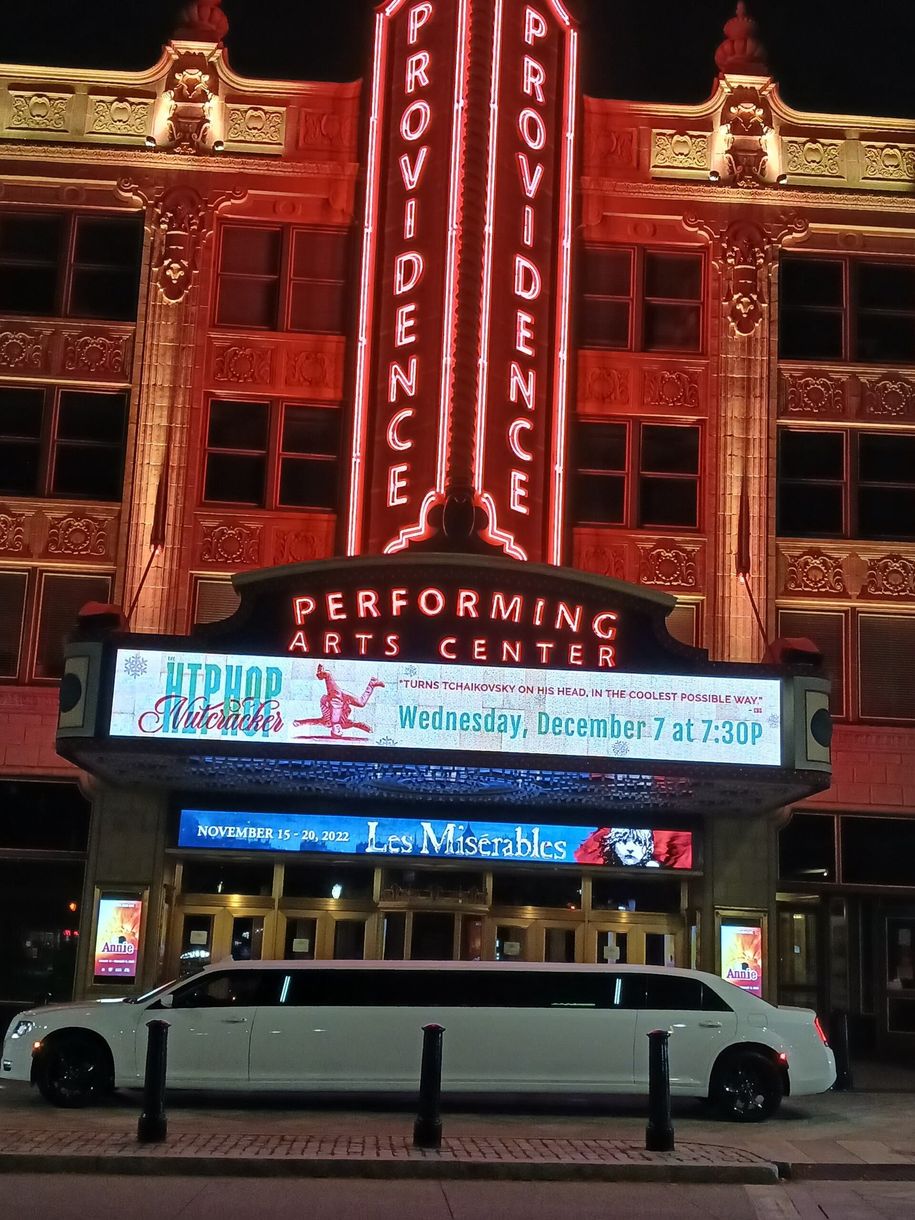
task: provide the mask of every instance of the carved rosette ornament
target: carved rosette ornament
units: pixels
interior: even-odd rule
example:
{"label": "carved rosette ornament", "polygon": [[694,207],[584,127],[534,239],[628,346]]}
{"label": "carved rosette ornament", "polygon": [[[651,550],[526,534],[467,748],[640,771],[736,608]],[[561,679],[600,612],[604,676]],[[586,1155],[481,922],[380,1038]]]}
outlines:
{"label": "carved rosette ornament", "polygon": [[202,561],[208,563],[219,563],[227,566],[258,565],[260,560],[261,527],[241,524],[217,524],[208,525],[204,527],[200,556]]}
{"label": "carved rosette ornament", "polygon": [[868,570],[865,582],[864,592],[870,596],[911,600],[915,598],[915,561],[899,554],[893,554],[868,560]]}
{"label": "carved rosette ornament", "polygon": [[225,202],[243,199],[247,191],[236,189],[202,195],[194,188],[187,186],[148,188],[124,179],[117,185],[120,196],[141,200],[147,207],[149,222],[155,227],[156,235],[152,264],[156,286],[163,299],[174,304],[184,299],[197,273],[202,245],[212,230],[212,216]]}
{"label": "carved rosette ornament", "polygon": [[0,514],[0,552],[7,554],[21,554],[25,549],[25,514],[18,514],[3,510]]}
{"label": "carved rosette ornament", "polygon": [[576,557],[576,566],[588,571],[620,580],[627,580],[627,556],[625,547],[608,547],[600,544],[583,547]]}
{"label": "carved rosette ornament", "polygon": [[601,364],[588,370],[585,388],[585,397],[587,401],[598,402],[608,406],[628,405],[630,400],[630,375],[627,369],[613,369]]}
{"label": "carved rosette ornament", "polygon": [[664,588],[688,589],[692,590],[698,588],[698,548],[672,545],[668,543],[659,543],[649,547],[640,546],[639,583],[652,585]]}
{"label": "carved rosette ornament", "polygon": [[791,593],[849,595],[841,557],[829,555],[817,550],[807,552],[786,554],[787,566],[785,580],[785,591]]}
{"label": "carved rosette ornament", "polygon": [[111,522],[106,519],[81,516],[66,516],[64,517],[52,517],[47,540],[47,554],[52,555],[62,555],[90,557],[105,557],[108,549],[108,530]]}
{"label": "carved rosette ornament", "polygon": [[806,237],[809,222],[796,215],[788,215],[771,224],[759,224],[748,221],[735,221],[727,225],[716,225],[698,217],[685,217],[683,223],[687,230],[704,233],[711,241],[713,260],[722,275],[722,300],[733,335],[751,336],[758,328],[768,301],[768,273],[782,243]]}
{"label": "carved rosette ornament", "polygon": [[241,384],[250,383],[268,383],[272,377],[272,351],[268,349],[236,345],[227,345],[216,349],[213,365],[213,376],[216,381]]}
{"label": "carved rosette ornament", "polygon": [[699,407],[699,383],[698,374],[676,370],[649,370],[644,371],[643,382],[643,401],[645,405],[670,409],[693,410]]}
{"label": "carved rosette ornament", "polygon": [[846,382],[825,375],[811,374],[784,374],[785,408],[788,414],[815,416],[823,415],[834,416],[844,416],[846,412]]}
{"label": "carved rosette ornament", "polygon": [[0,369],[32,371],[42,370],[47,360],[48,341],[52,332],[48,330],[26,331],[20,330],[0,331]]}
{"label": "carved rosette ornament", "polygon": [[915,415],[915,383],[900,376],[888,377],[862,377],[864,387],[863,398],[864,413],[868,416],[880,418],[909,418]]}

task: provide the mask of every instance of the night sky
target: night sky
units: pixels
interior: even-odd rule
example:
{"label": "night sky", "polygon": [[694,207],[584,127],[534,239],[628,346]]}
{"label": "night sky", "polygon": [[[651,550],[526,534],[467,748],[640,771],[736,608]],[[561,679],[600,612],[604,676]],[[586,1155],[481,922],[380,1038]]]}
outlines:
{"label": "night sky", "polygon": [[[915,118],[915,86],[910,65],[915,41],[915,2],[905,0],[750,0],[785,100],[796,108],[841,113]],[[709,95],[715,73],[713,57],[725,18],[734,12],[735,0],[567,0],[584,25],[585,89],[594,95],[663,102],[699,102]],[[0,6],[0,61],[136,69],[151,66],[172,29],[182,0],[30,0]],[[242,74],[275,78],[348,80],[362,75],[366,63],[372,0],[223,0],[231,28],[227,41],[231,65]]]}

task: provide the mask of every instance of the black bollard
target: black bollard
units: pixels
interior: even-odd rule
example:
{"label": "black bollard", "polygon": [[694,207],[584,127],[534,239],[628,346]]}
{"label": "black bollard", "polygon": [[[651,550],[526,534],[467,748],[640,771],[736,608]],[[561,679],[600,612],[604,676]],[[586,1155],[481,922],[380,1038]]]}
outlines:
{"label": "black bollard", "polygon": [[165,1111],[165,1098],[167,1063],[167,1042],[169,1023],[163,1020],[147,1021],[148,1035],[144,1085],[144,1108],[138,1121],[137,1138],[139,1142],[161,1142],[167,1137],[167,1119]]}
{"label": "black bollard", "polygon": [[442,1058],[442,1048],[444,1028],[433,1022],[423,1027],[423,1042],[418,1112],[414,1125],[413,1144],[415,1148],[436,1149],[441,1148],[442,1126],[440,1110]]}
{"label": "black bollard", "polygon": [[835,1091],[852,1091],[853,1083],[850,1058],[848,1015],[847,1011],[836,1009],[831,1012],[829,1022],[829,1046],[833,1051],[836,1063],[836,1080],[834,1086]]}
{"label": "black bollard", "polygon": [[668,1030],[654,1030],[647,1034],[649,1041],[649,1115],[646,1130],[645,1146],[647,1151],[666,1152],[674,1151],[674,1132],[671,1113],[668,1044],[670,1035]]}

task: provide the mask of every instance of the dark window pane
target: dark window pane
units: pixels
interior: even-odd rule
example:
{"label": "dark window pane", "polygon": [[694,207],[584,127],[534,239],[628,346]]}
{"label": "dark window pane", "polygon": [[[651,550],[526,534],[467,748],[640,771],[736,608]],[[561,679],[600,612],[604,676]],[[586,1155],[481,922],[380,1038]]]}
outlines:
{"label": "dark window pane", "polygon": [[80,264],[98,264],[135,273],[139,267],[143,231],[142,222],[139,217],[120,218],[82,217],[76,221],[75,261]]}
{"label": "dark window pane", "polygon": [[915,488],[900,488],[869,486],[860,486],[858,494],[858,536],[865,539],[912,539],[915,535]]}
{"label": "dark window pane", "polygon": [[783,256],[781,262],[780,295],[782,307],[809,306],[820,306],[842,308],[844,304],[843,289],[843,263],[813,258]]}
{"label": "dark window pane", "polygon": [[841,432],[800,431],[784,429],[779,434],[779,479],[843,480],[845,475],[844,436]]}
{"label": "dark window pane", "polygon": [[591,246],[584,248],[581,267],[581,280],[583,293],[591,295],[617,297],[630,297],[632,289],[632,251],[623,249],[614,249]]}
{"label": "dark window pane", "polygon": [[346,271],[348,251],[348,234],[321,230],[300,230],[295,233],[293,241],[292,276],[298,279],[306,278],[322,280],[344,280]]}
{"label": "dark window pane", "polygon": [[915,484],[915,436],[875,433],[859,433],[858,438],[859,476],[860,481],[882,483],[904,483]]}
{"label": "dark window pane", "polygon": [[279,275],[282,244],[282,235],[280,229],[263,229],[250,226],[227,225],[223,228],[220,267],[220,274],[229,273],[270,277]]}
{"label": "dark window pane", "polygon": [[841,535],[844,531],[843,516],[843,488],[839,486],[782,482],[778,490],[777,533],[781,536]]}
{"label": "dark window pane", "polygon": [[655,299],[698,301],[701,297],[702,259],[700,255],[659,253],[648,252],[645,256],[645,297]]}
{"label": "dark window pane", "polygon": [[698,638],[698,607],[694,604],[685,603],[676,605],[666,619],[667,630],[674,639],[689,646],[699,646],[700,642]]}
{"label": "dark window pane", "polygon": [[592,877],[592,907],[599,910],[680,913],[681,909],[680,882],[649,881],[628,875],[610,878],[597,876]]}
{"label": "dark window pane", "polygon": [[212,453],[207,455],[204,498],[209,501],[263,505],[266,469],[266,460],[265,456]]}
{"label": "dark window pane", "polygon": [[289,327],[294,330],[316,333],[332,333],[341,334],[345,332],[346,300],[345,285],[337,282],[302,281],[291,284]]}
{"label": "dark window pane", "polygon": [[128,321],[136,318],[137,306],[138,271],[112,268],[74,268],[70,292],[69,315],[77,317],[110,319],[117,321]]}
{"label": "dark window pane", "polygon": [[697,474],[699,467],[699,428],[656,425],[644,425],[641,434],[641,472],[662,473]]}
{"label": "dark window pane", "polygon": [[40,444],[35,441],[11,441],[0,439],[0,493],[10,495],[36,495],[41,493],[40,478]]}
{"label": "dark window pane", "polygon": [[623,524],[625,519],[625,477],[621,475],[608,475],[579,473],[576,482],[576,519],[580,522],[590,522],[612,524]]}
{"label": "dark window pane", "polygon": [[336,495],[338,463],[327,459],[285,458],[281,460],[279,502],[283,506],[306,507],[333,509],[336,504]]}
{"label": "dark window pane", "polygon": [[0,780],[0,847],[5,848],[71,851],[86,851],[91,807],[76,783],[21,780]]}
{"label": "dark window pane", "polygon": [[878,263],[858,263],[855,268],[856,282],[856,300],[860,309],[915,310],[915,264]]}
{"label": "dark window pane", "polygon": [[210,405],[208,445],[212,448],[265,451],[267,446],[269,419],[269,409],[267,403],[214,400]]}
{"label": "dark window pane", "polygon": [[41,434],[44,394],[42,390],[12,387],[0,389],[0,437],[4,441],[11,437],[39,439]]}
{"label": "dark window pane", "polygon": [[862,312],[858,315],[857,326],[856,359],[871,362],[905,361],[911,363],[915,357],[915,315],[870,313]]}
{"label": "dark window pane", "polygon": [[0,264],[0,311],[41,316],[52,316],[58,311],[57,294],[57,269],[53,267],[33,267]]}
{"label": "dark window pane", "polygon": [[865,817],[841,817],[842,856],[842,881],[846,884],[895,885],[912,886],[912,862],[915,857],[915,820]]}
{"label": "dark window pane", "polygon": [[118,445],[123,438],[126,397],[123,393],[97,393],[77,391],[61,391],[58,408],[57,437],[64,440],[92,441]]}
{"label": "dark window pane", "polygon": [[702,1010],[702,984],[700,980],[681,976],[657,974],[644,974],[645,992],[644,1005],[646,1009],[685,1012]]}
{"label": "dark window pane", "polygon": [[278,1004],[281,988],[286,976],[282,970],[238,970],[240,971],[209,975],[198,981],[192,982],[174,993],[173,1005],[174,1009],[186,1009],[273,1006]]}
{"label": "dark window pane", "polygon": [[640,501],[639,526],[665,526],[696,527],[698,523],[698,488],[695,480],[662,478],[653,476],[640,479]]}
{"label": "dark window pane", "polygon": [[822,675],[832,683],[830,707],[833,716],[840,717],[846,715],[844,680],[845,614],[837,611],[824,612],[780,610],[778,614],[778,635],[790,638],[807,638],[813,641],[823,655]]}
{"label": "dark window pane", "polygon": [[0,390],[0,494],[31,495],[40,493],[40,441],[45,393],[41,390],[9,387]]}
{"label": "dark window pane", "polygon": [[79,903],[82,894],[84,866],[83,862],[9,860],[0,862],[0,998],[20,1006],[44,1003],[48,997],[58,1002],[71,999],[78,944],[79,911],[70,912],[70,902]]}
{"label": "dark window pane", "polygon": [[285,410],[282,441],[282,450],[287,453],[337,455],[339,446],[339,410],[333,409],[287,406]]}
{"label": "dark window pane", "polygon": [[286,864],[283,891],[285,897],[325,899],[333,898],[335,886],[340,886],[339,898],[345,900],[371,898],[373,892],[374,872],[372,868],[320,864],[310,865]]}
{"label": "dark window pane", "polygon": [[278,280],[270,279],[266,280],[228,276],[222,276],[220,280],[217,319],[218,324],[244,327],[275,328],[277,323]]}
{"label": "dark window pane", "polygon": [[220,894],[232,894],[266,896],[271,895],[273,880],[273,865],[256,863],[246,864],[231,862],[191,860],[184,864],[181,887],[183,893]]}
{"label": "dark window pane", "polygon": [[42,580],[37,652],[34,673],[35,678],[60,678],[63,666],[63,649],[65,640],[76,628],[78,611],[89,601],[106,603],[110,600],[111,578],[107,576],[86,576],[48,575]]}
{"label": "dark window pane", "polygon": [[552,877],[544,877],[525,874],[500,873],[494,870],[493,883],[493,905],[498,906],[531,906],[576,909],[581,907],[581,877],[575,873]]}
{"label": "dark window pane", "polygon": [[822,816],[794,813],[789,822],[779,833],[779,875],[782,880],[815,881],[835,881],[835,818],[831,816]]}
{"label": "dark window pane", "polygon": [[194,620],[195,625],[219,621],[231,616],[240,604],[240,598],[229,579],[201,579],[196,582]]}
{"label": "dark window pane", "polygon": [[0,215],[0,260],[13,259],[47,263],[56,266],[59,260],[65,218],[63,214],[6,213]]}
{"label": "dark window pane", "polygon": [[700,305],[657,304],[649,302],[645,304],[644,327],[644,346],[646,350],[698,351],[700,347]]}
{"label": "dark window pane", "polygon": [[75,445],[63,443],[56,446],[51,491],[54,495],[111,501],[120,500],[122,493],[122,473],[123,453],[120,446],[90,445]]}
{"label": "dark window pane", "polygon": [[631,304],[627,301],[604,300],[594,297],[586,297],[582,303],[580,323],[580,343],[585,347],[627,348],[630,341],[630,318]]}
{"label": "dark window pane", "polygon": [[625,424],[586,423],[579,426],[578,437],[578,464],[580,468],[592,471],[604,471],[625,472],[627,457],[626,451],[627,429]]}
{"label": "dark window pane", "polygon": [[915,618],[883,614],[862,614],[858,616],[860,707],[861,716],[865,718],[915,720]]}
{"label": "dark window pane", "polygon": [[782,359],[837,360],[843,359],[843,317],[841,312],[795,308],[783,305],[780,315],[779,354]]}
{"label": "dark window pane", "polygon": [[[27,585],[27,574],[23,572],[0,572],[0,678],[16,678],[18,674],[23,617]],[[0,818],[6,811],[0,800]],[[0,846],[6,845],[0,839]]]}

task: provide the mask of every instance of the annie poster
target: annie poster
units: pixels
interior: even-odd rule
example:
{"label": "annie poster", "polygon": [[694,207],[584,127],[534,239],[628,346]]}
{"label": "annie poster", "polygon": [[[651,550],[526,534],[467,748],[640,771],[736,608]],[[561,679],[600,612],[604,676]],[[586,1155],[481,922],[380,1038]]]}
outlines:
{"label": "annie poster", "polygon": [[759,924],[739,925],[721,924],[720,936],[721,977],[753,995],[761,998],[763,985],[763,930]]}
{"label": "annie poster", "polygon": [[112,897],[103,895],[99,901],[98,919],[94,961],[94,978],[99,979],[131,980],[136,977],[142,919],[143,900],[138,897]]}

